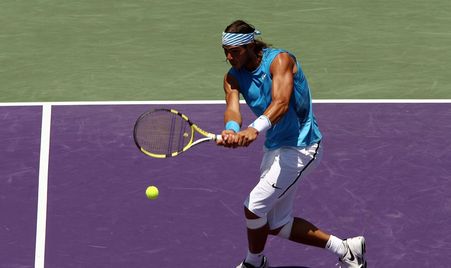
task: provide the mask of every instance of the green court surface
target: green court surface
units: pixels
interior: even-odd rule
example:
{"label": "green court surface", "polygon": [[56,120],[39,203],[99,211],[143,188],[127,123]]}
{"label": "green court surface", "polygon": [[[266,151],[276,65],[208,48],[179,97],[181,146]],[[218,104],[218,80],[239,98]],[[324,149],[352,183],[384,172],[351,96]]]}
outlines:
{"label": "green court surface", "polygon": [[0,102],[35,101],[162,100],[182,99],[223,99],[222,76],[228,68],[220,44],[221,31],[236,18],[243,18],[261,30],[263,40],[294,52],[302,63],[315,99],[382,99],[399,98],[410,99],[451,98],[451,2],[447,0],[346,0],[303,1],[289,0],[256,1],[146,0],[123,1],[115,0],[90,0],[68,1],[46,0],[26,1],[2,0],[0,6]]}

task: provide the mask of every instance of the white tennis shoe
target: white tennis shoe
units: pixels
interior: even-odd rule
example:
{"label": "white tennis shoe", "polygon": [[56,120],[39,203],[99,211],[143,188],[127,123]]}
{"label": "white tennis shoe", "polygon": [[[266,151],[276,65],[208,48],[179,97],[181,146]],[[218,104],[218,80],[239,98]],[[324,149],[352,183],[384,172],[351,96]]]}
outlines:
{"label": "white tennis shoe", "polygon": [[267,259],[264,255],[263,257],[262,264],[260,266],[256,267],[252,265],[245,263],[244,261],[237,266],[236,268],[268,268],[269,266]]}
{"label": "white tennis shoe", "polygon": [[367,263],[364,257],[366,249],[365,248],[365,239],[362,235],[357,237],[349,238],[343,241],[347,249],[347,253],[340,259],[339,257],[340,267],[345,268],[367,268]]}

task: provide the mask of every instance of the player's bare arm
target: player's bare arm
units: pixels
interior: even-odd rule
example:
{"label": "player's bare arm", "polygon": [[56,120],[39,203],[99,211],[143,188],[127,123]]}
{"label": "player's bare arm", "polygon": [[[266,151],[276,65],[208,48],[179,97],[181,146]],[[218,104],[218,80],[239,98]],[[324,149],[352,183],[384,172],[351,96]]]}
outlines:
{"label": "player's bare arm", "polygon": [[[290,100],[293,90],[293,76],[296,71],[296,66],[293,58],[287,53],[281,53],[275,58],[270,67],[270,71],[273,78],[272,87],[272,102],[263,114],[270,120],[271,124],[275,124],[288,110]],[[256,128],[250,127],[237,133],[237,142],[239,146],[247,146],[255,140],[259,134]]]}
{"label": "player's bare arm", "polygon": [[[236,121],[241,127],[242,122],[242,118],[240,110],[239,99],[239,89],[237,80],[232,76],[227,73],[224,77],[224,89],[226,105],[226,109],[224,115],[224,123],[231,121]],[[218,142],[218,144],[223,145],[229,147],[236,147],[236,136],[234,130],[225,130],[221,133],[223,140]]]}
{"label": "player's bare arm", "polygon": [[273,78],[272,91],[272,101],[271,103],[264,113],[264,115],[268,117],[271,123],[271,124],[275,124],[288,110],[290,99],[293,92],[293,77],[296,72],[296,66],[293,58],[287,53],[281,53],[276,57],[271,65],[270,70],[271,74]]}

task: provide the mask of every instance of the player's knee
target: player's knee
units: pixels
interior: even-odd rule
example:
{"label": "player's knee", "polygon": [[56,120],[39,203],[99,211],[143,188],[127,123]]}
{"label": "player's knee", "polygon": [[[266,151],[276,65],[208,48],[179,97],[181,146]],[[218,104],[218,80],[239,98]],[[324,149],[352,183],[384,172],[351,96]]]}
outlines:
{"label": "player's knee", "polygon": [[269,234],[275,236],[277,236],[282,228],[283,226],[276,229],[273,229],[269,230]]}
{"label": "player's knee", "polygon": [[246,219],[253,219],[260,218],[260,217],[256,215],[256,214],[251,211],[245,206],[244,208],[244,212]]}
{"label": "player's knee", "polygon": [[246,224],[247,228],[253,230],[261,228],[267,224],[267,218],[266,216],[262,217],[260,217],[255,214],[245,207]]}
{"label": "player's knee", "polygon": [[247,219],[246,217],[246,224],[247,228],[252,230],[259,229],[266,225],[267,223],[267,218],[265,217],[259,217],[261,218],[251,219]]}
{"label": "player's knee", "polygon": [[281,228],[277,235],[278,236],[285,239],[290,239],[291,231],[292,231],[293,223],[294,219],[292,218],[291,217],[290,221]]}

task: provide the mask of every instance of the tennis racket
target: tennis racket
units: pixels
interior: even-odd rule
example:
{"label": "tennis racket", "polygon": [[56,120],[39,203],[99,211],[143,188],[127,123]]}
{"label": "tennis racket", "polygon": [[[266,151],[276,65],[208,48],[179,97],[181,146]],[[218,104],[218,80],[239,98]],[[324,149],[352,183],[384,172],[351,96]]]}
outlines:
{"label": "tennis racket", "polygon": [[[160,158],[174,157],[194,146],[204,142],[211,141],[222,140],[222,136],[213,134],[203,130],[189,120],[187,116],[173,109],[154,109],[144,113],[136,120],[134,127],[134,141],[141,152],[151,157]],[[202,137],[194,141],[195,133],[202,135]]]}

